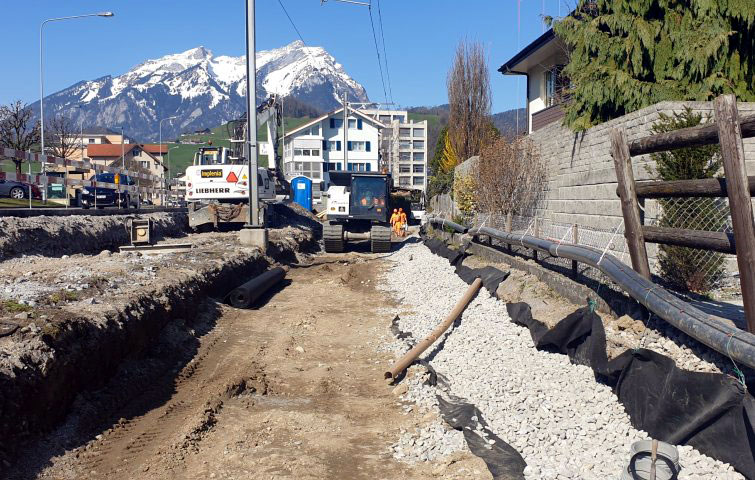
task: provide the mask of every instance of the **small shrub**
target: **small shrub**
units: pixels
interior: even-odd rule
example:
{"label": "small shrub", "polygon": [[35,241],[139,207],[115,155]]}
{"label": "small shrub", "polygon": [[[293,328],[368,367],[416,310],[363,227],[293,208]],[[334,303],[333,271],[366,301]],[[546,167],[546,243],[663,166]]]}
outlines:
{"label": "small shrub", "polygon": [[0,310],[3,312],[12,314],[15,313],[19,313],[31,311],[33,309],[28,305],[26,305],[13,300],[4,300],[0,305]]}

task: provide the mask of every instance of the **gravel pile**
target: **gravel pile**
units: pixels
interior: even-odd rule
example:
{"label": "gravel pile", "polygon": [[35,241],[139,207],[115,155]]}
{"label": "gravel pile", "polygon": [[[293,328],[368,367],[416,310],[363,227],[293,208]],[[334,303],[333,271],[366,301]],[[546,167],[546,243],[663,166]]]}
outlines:
{"label": "gravel pile", "polygon": [[[647,438],[647,434],[632,427],[628,416],[609,387],[596,383],[590,367],[571,364],[567,356],[538,351],[534,348],[529,331],[510,322],[504,303],[490,296],[483,290],[470,304],[463,315],[460,325],[450,330],[436,344],[443,342],[443,348],[437,351],[432,348],[425,353],[434,369],[447,380],[451,394],[465,399],[479,408],[495,433],[521,453],[528,465],[524,473],[528,479],[595,479],[618,478],[629,460],[630,445],[635,441]],[[467,287],[444,258],[433,255],[421,244],[405,245],[391,257],[396,263],[385,275],[385,287],[402,300],[402,308],[412,312],[402,314],[398,327],[418,340],[427,335],[451,309]],[[690,447],[680,447],[681,479],[737,479],[744,478],[729,466],[701,454]],[[417,398],[422,406],[427,393],[416,392],[418,382],[409,382],[406,399]],[[392,347],[400,353],[406,350],[405,343],[397,341]],[[408,446],[402,446],[401,453],[409,458]],[[449,437],[443,436],[432,441],[447,442]],[[437,447],[442,452],[448,444]]]}

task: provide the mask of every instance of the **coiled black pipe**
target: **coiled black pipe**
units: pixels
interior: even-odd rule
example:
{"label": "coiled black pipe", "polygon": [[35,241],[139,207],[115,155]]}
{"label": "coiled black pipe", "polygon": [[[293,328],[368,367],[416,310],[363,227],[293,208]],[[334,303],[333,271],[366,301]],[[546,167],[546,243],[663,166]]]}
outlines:
{"label": "coiled black pipe", "polygon": [[[568,244],[562,244],[528,235],[504,232],[488,227],[479,227],[468,232],[473,236],[489,236],[505,243],[534,249],[548,253],[553,256],[577,261],[591,266],[601,271],[633,298],[657,316],[676,328],[721,354],[731,357],[734,361],[755,369],[755,335],[724,323],[717,318],[700,310],[670,293],[665,289],[644,278],[613,256],[590,247]],[[430,219],[434,224],[436,219]]]}
{"label": "coiled black pipe", "polygon": [[282,267],[275,267],[263,273],[249,281],[234,289],[227,295],[227,299],[230,304],[237,308],[248,308],[265,292],[284,279],[286,274],[286,269]]}

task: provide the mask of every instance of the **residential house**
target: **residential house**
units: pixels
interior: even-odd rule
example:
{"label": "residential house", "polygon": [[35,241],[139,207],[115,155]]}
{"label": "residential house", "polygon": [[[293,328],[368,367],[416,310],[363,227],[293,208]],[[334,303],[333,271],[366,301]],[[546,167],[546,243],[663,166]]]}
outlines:
{"label": "residential house", "polygon": [[569,83],[561,71],[568,61],[567,48],[563,42],[555,34],[553,29],[549,29],[500,67],[498,71],[505,75],[521,75],[526,76],[526,90],[528,127],[526,132],[531,133],[538,130],[551,123],[562,119],[564,115],[561,105],[567,99],[564,93]]}
{"label": "residential house", "polygon": [[[160,181],[152,182],[141,183],[142,186],[154,186],[158,188],[163,186],[167,168],[166,168],[161,158],[150,153],[146,147],[146,145],[133,143],[125,144],[94,144],[88,145],[87,152],[91,162],[99,165],[120,167],[123,165],[130,170],[138,170],[160,178]],[[155,195],[153,201],[160,197]],[[94,172],[89,172],[90,176]]]}
{"label": "residential house", "polygon": [[407,111],[371,109],[359,110],[377,120],[383,125],[380,146],[381,157],[394,179],[394,185],[403,188],[426,191],[427,182],[428,148],[427,138],[428,134],[427,121],[417,122],[410,120]]}
{"label": "residential house", "polygon": [[88,158],[87,149],[89,145],[132,143],[135,142],[127,136],[124,137],[119,133],[106,128],[100,128],[95,127],[88,128],[77,134],[73,138],[69,138],[68,142],[76,144],[80,146],[68,158],[72,160],[82,160],[82,158]]}
{"label": "residential house", "polygon": [[319,184],[324,177],[324,173],[333,170],[342,170],[372,172],[380,170],[379,142],[381,131],[385,126],[377,120],[357,110],[350,110],[346,122],[346,139],[344,135],[344,122],[343,107],[313,120],[285,134],[283,149],[283,172],[287,179],[302,175],[313,180],[313,197],[317,203],[321,195]]}

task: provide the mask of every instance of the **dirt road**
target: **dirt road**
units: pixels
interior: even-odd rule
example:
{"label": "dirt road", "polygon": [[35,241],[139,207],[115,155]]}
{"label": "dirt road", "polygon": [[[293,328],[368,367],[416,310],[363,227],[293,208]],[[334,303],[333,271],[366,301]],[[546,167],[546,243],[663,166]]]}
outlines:
{"label": "dirt road", "polygon": [[[405,414],[400,402],[381,378],[392,357],[377,350],[391,320],[378,310],[391,300],[374,288],[385,262],[370,255],[353,254],[319,256],[312,266],[290,269],[287,285],[265,298],[257,310],[238,310],[205,301],[195,318],[169,332],[148,358],[122,367],[120,375],[101,391],[81,400],[65,425],[32,450],[11,476],[15,478],[93,479],[324,478],[490,478],[482,462],[468,453],[457,453],[441,461],[409,465],[393,459],[387,448],[405,431],[431,420],[414,413]],[[117,401],[123,396],[132,397],[128,402]]]}

